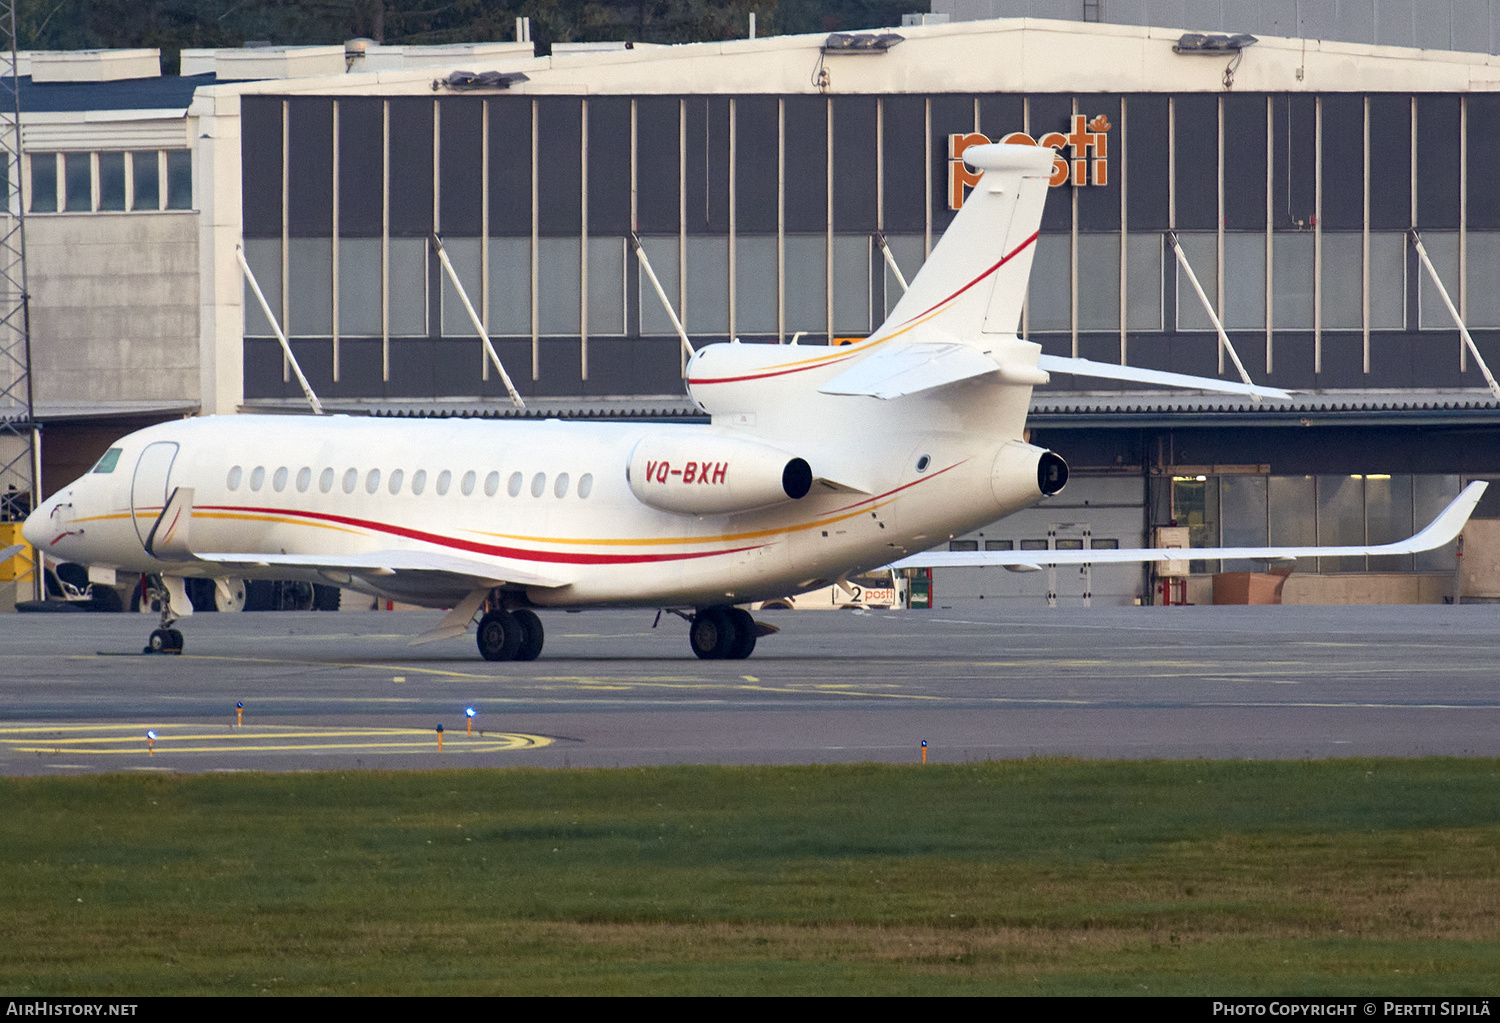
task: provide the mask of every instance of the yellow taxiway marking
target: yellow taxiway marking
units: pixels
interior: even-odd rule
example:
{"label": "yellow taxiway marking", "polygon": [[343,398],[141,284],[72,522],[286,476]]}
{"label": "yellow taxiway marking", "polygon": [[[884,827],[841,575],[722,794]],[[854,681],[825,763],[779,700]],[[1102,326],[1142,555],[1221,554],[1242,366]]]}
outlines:
{"label": "yellow taxiway marking", "polygon": [[[437,748],[435,731],[412,728],[322,728],[262,726],[256,728],[219,730],[215,726],[199,724],[114,724],[106,725],[19,726],[0,729],[0,749],[16,753],[106,755],[141,755],[146,753],[144,737],[148,728],[156,733],[154,752],[157,756],[185,753],[318,752],[367,751],[390,753],[431,753]],[[552,738],[524,733],[494,732],[467,733],[455,730],[444,734],[444,752],[479,753],[536,749],[552,744]]]}
{"label": "yellow taxiway marking", "polygon": [[[254,664],[285,664],[315,667],[362,668],[384,671],[401,671],[423,674],[471,679],[496,680],[501,676],[445,669],[426,668],[407,665],[395,665],[371,662],[344,662],[313,660],[294,658],[264,658],[210,655],[185,655],[180,655],[180,660],[202,660]],[[69,655],[69,659],[99,659],[97,655]]]}

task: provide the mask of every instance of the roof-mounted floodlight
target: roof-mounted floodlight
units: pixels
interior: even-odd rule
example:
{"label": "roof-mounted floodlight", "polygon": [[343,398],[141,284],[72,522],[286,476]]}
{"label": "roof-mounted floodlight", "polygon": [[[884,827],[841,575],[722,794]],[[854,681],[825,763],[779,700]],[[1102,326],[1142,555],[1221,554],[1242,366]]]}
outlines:
{"label": "roof-mounted floodlight", "polygon": [[1173,47],[1173,51],[1177,54],[1218,56],[1238,52],[1257,42],[1257,37],[1246,33],[1232,34],[1217,34],[1187,33],[1182,35]]}
{"label": "roof-mounted floodlight", "polygon": [[530,81],[524,73],[488,71],[483,72],[455,71],[445,78],[433,80],[432,87],[435,92],[441,89],[460,91],[507,89],[512,85]]}
{"label": "roof-mounted floodlight", "polygon": [[823,54],[882,54],[905,40],[900,34],[885,32],[887,33],[833,33],[826,38],[821,48]]}

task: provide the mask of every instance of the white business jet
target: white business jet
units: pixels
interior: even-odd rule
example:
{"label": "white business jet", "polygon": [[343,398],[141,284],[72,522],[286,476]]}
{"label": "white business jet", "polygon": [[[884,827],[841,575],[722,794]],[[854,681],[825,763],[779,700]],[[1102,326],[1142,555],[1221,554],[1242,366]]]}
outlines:
{"label": "white business jet", "polygon": [[[991,144],[964,153],[984,175],[885,324],[867,340],[839,348],[720,343],[696,351],[687,368],[688,392],[713,417],[710,425],[220,415],[161,424],[123,437],[90,472],[41,503],[24,525],[24,538],[53,558],[87,565],[103,581],[120,571],[160,578],[163,612],[147,650],[180,653],[183,640],[172,624],[192,611],[184,579],[214,579],[226,594],[243,579],[302,579],[451,611],[417,642],[462,635],[480,611],[477,645],[487,660],[533,660],[544,646],[538,610],[654,606],[689,620],[691,647],[700,658],[744,658],[770,630],[736,605],[808,591],[884,565],[1065,563],[1072,552],[913,555],[1056,494],[1068,479],[1064,459],[1023,440],[1031,392],[1051,371],[1284,399],[1278,389],[1040,355],[1040,346],[1016,337],[1053,160],[1050,150]],[[1359,548],[1194,550],[1202,558],[1394,553],[1435,547],[1454,538],[1484,487],[1475,483],[1425,531],[1403,544]],[[1093,562],[1181,557],[1181,551],[1078,551]]]}

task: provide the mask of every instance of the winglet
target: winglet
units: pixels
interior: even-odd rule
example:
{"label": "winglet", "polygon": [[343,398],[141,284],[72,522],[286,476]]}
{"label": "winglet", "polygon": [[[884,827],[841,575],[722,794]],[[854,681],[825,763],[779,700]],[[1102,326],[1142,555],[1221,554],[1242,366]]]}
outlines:
{"label": "winglet", "polygon": [[1454,540],[1465,526],[1472,515],[1488,486],[1486,481],[1473,481],[1430,523],[1406,542],[1412,552],[1426,551],[1440,547]]}

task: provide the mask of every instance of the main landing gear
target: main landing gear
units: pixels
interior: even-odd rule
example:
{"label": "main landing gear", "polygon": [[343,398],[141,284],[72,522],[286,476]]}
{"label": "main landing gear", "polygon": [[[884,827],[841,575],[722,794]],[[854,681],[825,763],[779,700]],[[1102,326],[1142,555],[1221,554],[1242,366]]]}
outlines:
{"label": "main landing gear", "polygon": [[511,611],[500,609],[488,611],[480,620],[477,632],[477,645],[482,656],[488,661],[531,661],[537,658],[544,646],[544,632],[542,622],[534,612],[524,608]]}
{"label": "main landing gear", "polygon": [[151,577],[145,596],[146,601],[158,601],[160,609],[160,627],[152,631],[142,654],[182,654],[184,639],[182,632],[170,626],[180,617],[171,610],[170,592],[167,587],[157,581],[156,577]]}
{"label": "main landing gear", "polygon": [[690,640],[693,651],[700,659],[744,659],[749,657],[755,647],[759,632],[757,624],[747,611],[734,607],[713,607],[697,611],[691,619]]}

